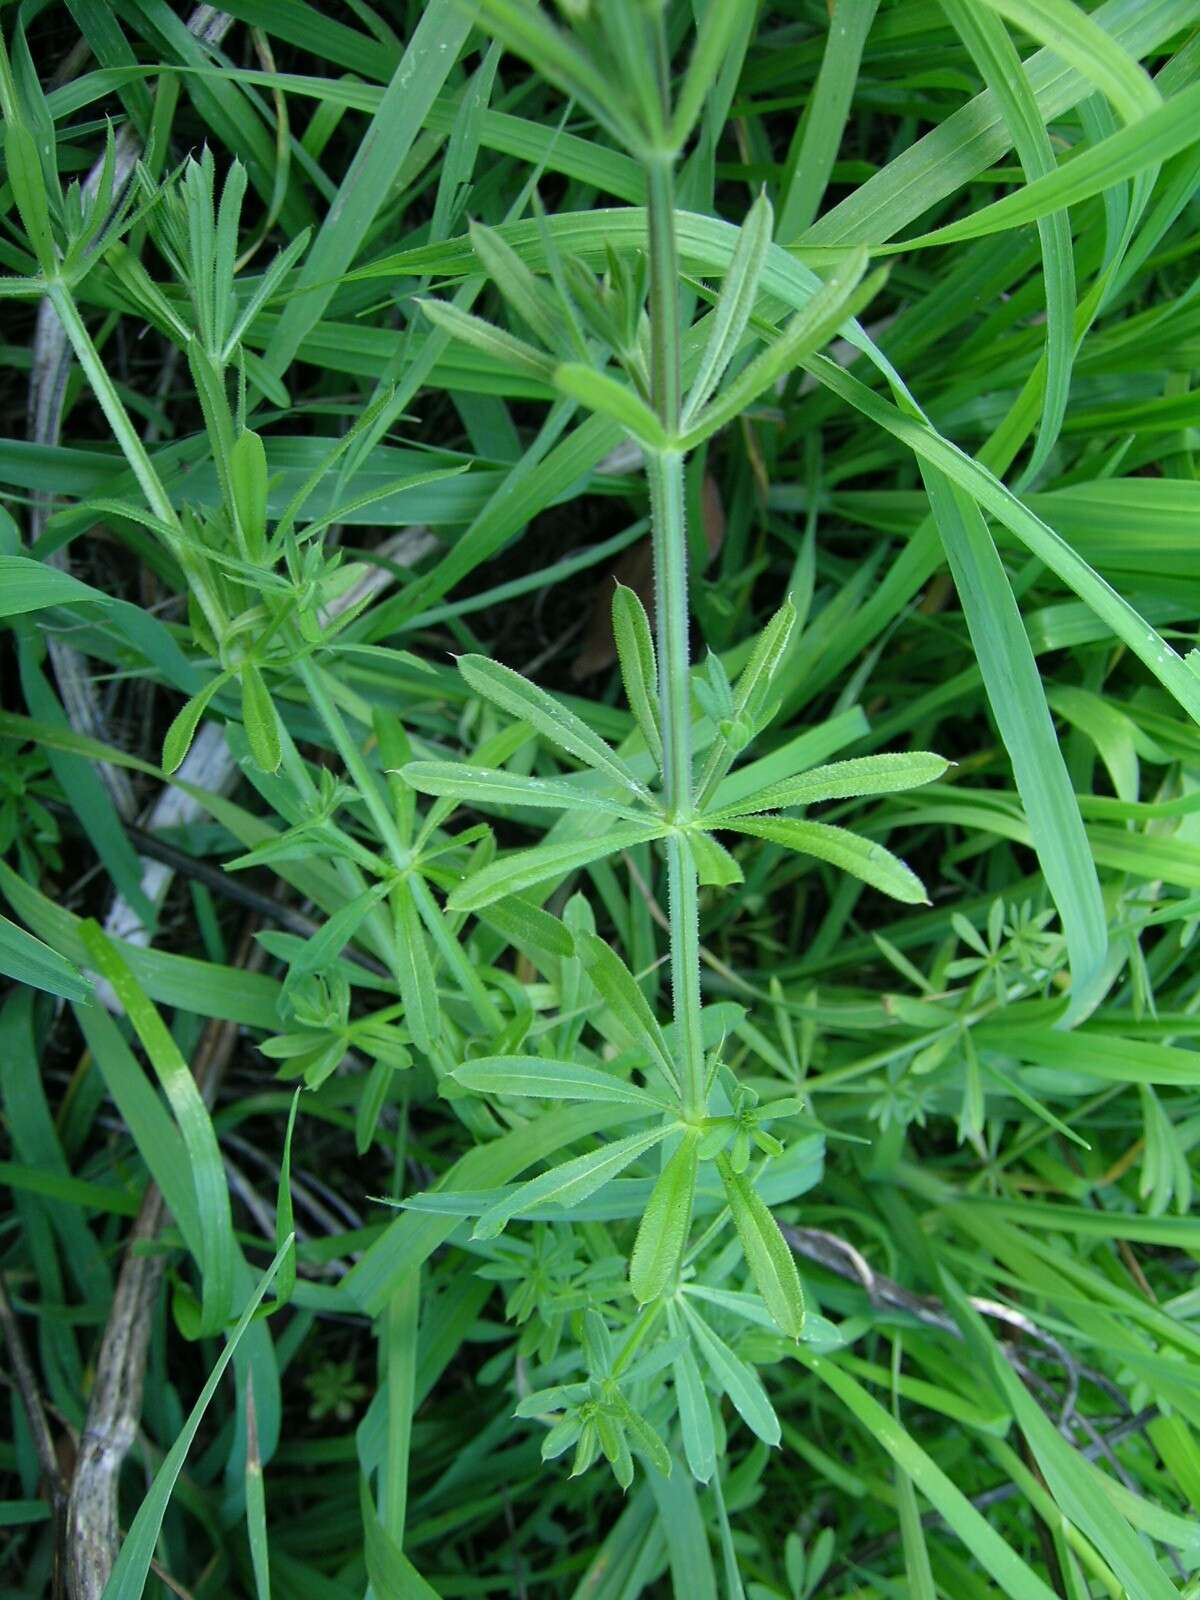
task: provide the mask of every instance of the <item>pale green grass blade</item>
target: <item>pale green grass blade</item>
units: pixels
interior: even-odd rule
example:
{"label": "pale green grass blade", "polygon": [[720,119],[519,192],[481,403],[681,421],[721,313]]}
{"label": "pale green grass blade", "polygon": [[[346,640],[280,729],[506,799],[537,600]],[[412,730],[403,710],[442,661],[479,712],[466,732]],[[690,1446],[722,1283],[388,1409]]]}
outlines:
{"label": "pale green grass blade", "polygon": [[233,1296],[233,1267],[236,1256],[228,1194],[220,1151],[207,1109],[190,1070],[169,1031],[116,948],[95,922],[83,923],[80,933],[91,966],[111,984],[145,1049],[172,1110],[180,1134],[194,1200],[199,1242],[199,1262],[202,1278],[202,1298],[198,1331],[207,1335],[217,1332],[228,1318]]}
{"label": "pale green grass blade", "polygon": [[146,1584],[164,1516],[191,1446],[224,1374],[281,1264],[285,1251],[292,1246],[289,1239],[257,1284],[218,1358],[182,1430],[167,1454],[129,1529],[108,1582],[103,1590],[103,1600],[140,1600]]}
{"label": "pale green grass blade", "polygon": [[[1009,133],[996,98],[986,91],[903,152],[808,229],[797,243],[815,246],[884,243],[925,212],[983,172],[1009,149]],[[1190,0],[1107,0],[1090,15],[1123,51],[1139,60],[1194,22]],[[1025,61],[1026,74],[1045,123],[1079,103],[1089,92],[1088,81],[1045,47]]]}
{"label": "pale green grass blade", "polygon": [[863,50],[878,7],[878,0],[839,0],[833,9],[821,64],[813,91],[792,139],[781,177],[776,236],[781,245],[791,245],[814,221],[834,165],[852,101]]}
{"label": "pale green grass blade", "polygon": [[[1002,109],[1028,182],[1055,170],[1054,152],[1019,57],[1000,20],[965,0],[946,0],[946,11],[973,56],[988,87]],[[1026,473],[1031,478],[1045,462],[1057,438],[1066,412],[1073,356],[1075,283],[1073,248],[1069,217],[1064,210],[1038,220],[1046,295],[1046,380],[1037,444]]]}
{"label": "pale green grass blade", "polygon": [[425,115],[450,72],[471,27],[470,15],[453,0],[430,0],[375,113],[368,132],[311,247],[288,304],[263,355],[267,366],[274,374],[283,374],[309,331],[319,322],[335,291],[337,279],[349,268],[387,197],[391,179],[421,129]]}
{"label": "pale green grass blade", "polygon": [[950,1529],[1011,1600],[1055,1600],[1054,1593],[990,1524],[904,1427],[892,1418],[867,1390],[833,1361],[799,1346],[792,1352],[793,1358],[814,1373],[842,1402],[942,1516]]}
{"label": "pale green grass blade", "polygon": [[1107,955],[1106,914],[1081,815],[1048,709],[1037,665],[1002,563],[976,503],[937,469],[924,467],[925,483],[996,720],[1008,753],[1048,887],[1060,914],[1070,956],[1072,984],[1067,1024],[1081,1021],[1102,997]]}

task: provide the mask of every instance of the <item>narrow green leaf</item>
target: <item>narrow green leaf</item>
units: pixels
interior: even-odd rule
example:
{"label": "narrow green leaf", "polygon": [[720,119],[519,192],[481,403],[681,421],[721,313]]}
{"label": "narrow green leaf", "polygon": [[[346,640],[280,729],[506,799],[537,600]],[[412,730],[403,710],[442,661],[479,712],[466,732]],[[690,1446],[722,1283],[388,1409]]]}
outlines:
{"label": "narrow green leaf", "polygon": [[944,1290],[978,1366],[1012,1410],[1058,1505],[1108,1562],[1131,1600],[1172,1600],[1178,1592],[1153,1555],[1104,1492],[1108,1480],[1077,1455],[1036,1402],[997,1347],[985,1322],[944,1267],[941,1273]]}
{"label": "narrow green leaf", "polygon": [[281,1307],[288,1304],[293,1297],[296,1281],[296,1260],[293,1206],[290,1181],[292,1148],[292,1142],[302,1089],[297,1087],[293,1095],[284,1137],[283,1150],[277,1189],[275,1239],[277,1255],[281,1259],[275,1305]]}
{"label": "narrow green leaf", "polygon": [[612,606],[612,619],[615,645],[628,703],[653,758],[662,767],[662,742],[658,716],[658,669],[651,627],[641,600],[635,591],[618,582],[615,588]]}
{"label": "narrow green leaf", "polygon": [[[686,833],[687,847],[692,856],[700,883],[704,886],[728,887],[744,881],[742,870],[735,858],[709,833],[699,828],[691,828]],[[710,819],[705,818],[706,826]]]}
{"label": "narrow green leaf", "polygon": [[253,662],[245,661],[239,668],[242,690],[242,717],[252,756],[261,770],[272,774],[278,769],[282,755],[279,726],[276,710],[259,668]]}
{"label": "narrow green leaf", "polygon": [[104,1591],[104,1600],[141,1600],[170,1499],[205,1413],[265,1294],[281,1266],[286,1252],[293,1246],[290,1238],[264,1273],[227,1340],[193,1408],[162,1463],[129,1528]]}
{"label": "narrow green leaf", "polygon": [[238,520],[246,543],[247,552],[252,560],[259,560],[265,552],[267,517],[268,474],[265,450],[261,436],[244,428],[235,441],[230,454],[228,474]]}
{"label": "narrow green leaf", "polygon": [[645,996],[619,954],[604,940],[585,930],[576,935],[576,952],[596,989],[608,1004],[620,1029],[640,1048],[657,1067],[673,1091],[678,1092],[678,1082],[670,1050],[660,1026]]}
{"label": "narrow green leaf", "polygon": [[622,85],[611,81],[596,66],[587,52],[549,20],[542,8],[525,0],[475,0],[474,10],[480,23],[504,44],[527,60],[538,72],[587,109],[621,146],[637,146],[640,142],[637,120]]}
{"label": "narrow green leaf", "polygon": [[773,1319],[783,1332],[796,1340],[802,1336],[805,1320],[804,1296],[793,1254],[783,1237],[774,1217],[745,1175],[734,1171],[728,1157],[724,1154],[717,1156],[717,1165],[738,1235],[755,1283]]}
{"label": "narrow green leaf", "polygon": [[86,603],[109,607],[112,603],[107,595],[75,578],[69,573],[24,555],[4,554],[0,556],[0,617],[19,615],[46,607]]}
{"label": "narrow green leaf", "polygon": [[[710,1401],[690,1342],[684,1339],[673,1363],[672,1372],[685,1457],[692,1475],[700,1482],[708,1483],[716,1470],[716,1441]],[[682,1323],[674,1304],[668,1304],[668,1322],[672,1337],[679,1340],[682,1332]]]}
{"label": "narrow green leaf", "polygon": [[[944,0],[944,9],[978,65],[986,84],[1001,106],[1027,181],[1055,171],[1056,163],[1051,140],[1019,56],[1000,19],[969,0]],[[1046,305],[1046,377],[1037,445],[1025,473],[1031,479],[1045,462],[1059,434],[1066,411],[1074,351],[1075,274],[1071,227],[1068,213],[1062,209],[1038,220],[1044,274]]]}
{"label": "narrow green leaf", "polygon": [[664,830],[660,823],[619,823],[589,839],[542,845],[502,858],[466,879],[449,897],[448,908],[453,911],[475,911],[509,895],[514,895],[552,878],[559,878],[608,855],[661,836]]}
{"label": "narrow green leaf", "polygon": [[354,154],[305,261],[287,305],[274,330],[264,356],[267,369],[281,376],[296,356],[307,334],[322,321],[330,301],[381,211],[393,197],[396,175],[422,131],[427,113],[454,69],[473,22],[472,14],[456,0],[427,0],[420,10],[411,34],[367,128],[362,130]]}
{"label": "narrow green leaf", "polygon": [[682,150],[701,112],[705,100],[717,79],[737,30],[744,20],[745,8],[737,3],[709,5],[703,12],[693,50],[677,97],[670,130],[671,140],[677,150]]}
{"label": "narrow green leaf", "polygon": [[611,776],[624,788],[644,798],[648,797],[645,787],[620,757],[577,716],[549,694],[512,669],[477,654],[459,657],[458,668],[467,683],[475,692],[533,727],[554,743],[588,765]]}
{"label": "narrow green leaf", "polygon": [[1162,96],[1143,68],[1117,44],[1103,26],[1071,0],[984,0],[985,5],[1012,21],[1050,48],[1104,94],[1126,122],[1133,123],[1162,104]]}
{"label": "narrow green leaf", "polygon": [[780,1424],[763,1385],[752,1368],[732,1351],[684,1297],[681,1302],[690,1332],[704,1362],[718,1385],[753,1432],[768,1445],[777,1445],[781,1438]]}
{"label": "narrow green leaf", "polygon": [[1054,1592],[974,1506],[932,1458],[868,1391],[830,1358],[814,1353],[801,1343],[790,1354],[815,1374],[850,1411],[876,1441],[909,1476],[983,1568],[1011,1600],[1055,1600]]}
{"label": "narrow green leaf", "polygon": [[547,382],[552,380],[555,370],[555,362],[533,346],[450,302],[420,299],[418,303],[429,321],[463,343],[497,360],[514,371]]}
{"label": "narrow green leaf", "polygon": [[897,792],[933,782],[944,775],[952,763],[935,754],[917,751],[855,758],[814,768],[800,775],[765,788],[733,806],[705,815],[705,826],[722,826],[727,818],[831,800]]}
{"label": "narrow green leaf", "polygon": [[772,344],[756,356],[709,406],[683,432],[678,448],[689,451],[740,415],[779,380],[831,339],[844,322],[855,315],[873,298],[885,280],[885,275],[877,272],[862,282],[868,261],[867,251],[862,246],[853,248],[803,308],[795,313]]}
{"label": "narrow green leaf", "polygon": [[760,838],[827,862],[886,894],[907,904],[930,904],[921,882],[904,863],[881,845],[839,827],[805,820],[769,816],[758,818],[738,817],[721,824],[727,829]]}
{"label": "narrow green leaf", "polygon": [[57,271],[57,257],[50,220],[50,212],[44,177],[34,137],[24,123],[9,119],[5,132],[5,159],[8,178],[20,217],[42,273],[50,277]]}
{"label": "narrow green leaf", "polygon": [[571,931],[563,921],[518,895],[511,895],[476,912],[480,920],[516,946],[526,945],[543,954],[561,960],[570,959],[574,954],[574,941]]}
{"label": "narrow green leaf", "polygon": [[425,929],[408,879],[401,878],[393,882],[390,897],[395,929],[396,975],[405,1009],[405,1022],[417,1047],[427,1054],[434,1052],[440,1033],[440,1007],[432,963]]}
{"label": "narrow green leaf", "polygon": [[629,1282],[639,1306],[657,1299],[672,1282],[677,1271],[691,1221],[698,1164],[698,1133],[689,1129],[658,1177],[639,1227],[629,1265]]}
{"label": "narrow green leaf", "polygon": [[667,1103],[610,1073],[578,1063],[533,1056],[487,1056],[464,1063],[450,1073],[457,1083],[481,1093],[515,1095],[544,1099],[624,1103],[641,1106],[649,1113],[671,1109]]}
{"label": "narrow green leaf", "polygon": [[48,945],[5,917],[0,916],[0,973],[20,984],[25,984],[70,1000],[85,1001],[91,996],[92,984],[78,969]]}
{"label": "narrow green leaf", "polygon": [[999,730],[1009,755],[1047,885],[1060,915],[1069,952],[1072,981],[1070,1020],[1080,1021],[1101,997],[1108,947],[1107,920],[1096,869],[1072,785],[1043,692],[1039,670],[1001,560],[976,502],[938,470],[927,464],[921,469]]}
{"label": "narrow green leaf", "polygon": [[415,761],[400,769],[405,781],[421,793],[504,807],[521,806],[600,813],[632,820],[646,815],[644,809],[599,795],[562,778],[541,778],[497,769],[476,767],[451,762]]}
{"label": "narrow green leaf", "polygon": [[878,246],[877,253],[935,247],[1022,227],[1067,206],[1077,204],[1170,159],[1194,143],[1196,119],[1200,112],[1200,84],[1192,84],[1131,124],[1089,146],[1065,164],[1008,195],[934,231],[905,240],[903,246]]}
{"label": "narrow green leaf", "polygon": [[551,290],[544,281],[539,281],[502,236],[492,229],[472,220],[469,226],[470,241],[481,266],[504,298],[545,350],[552,351],[557,347],[563,336],[562,318]]}
{"label": "narrow green leaf", "polygon": [[843,141],[843,135],[852,104],[863,49],[876,13],[879,0],[859,0],[855,3],[839,3],[830,11],[830,22],[821,63],[812,92],[792,139],[781,179],[777,236],[782,244],[791,246],[816,216]]}
{"label": "narrow green leaf", "polygon": [[684,428],[709,400],[737,351],[757,299],[759,283],[771,240],[773,210],[764,190],[756,197],[739,231],[737,244],[713,314],[711,331],[696,374],[684,405],[682,420]]}
{"label": "narrow green leaf", "polygon": [[182,763],[192,743],[201,718],[215,694],[221,689],[231,676],[227,671],[215,676],[200,692],[189,699],[175,716],[164,738],[162,754],[162,768],[168,774],[174,773]]}
{"label": "narrow green leaf", "polygon": [[227,1188],[219,1146],[209,1114],[189,1068],[157,1010],[114,945],[94,921],[81,923],[79,934],[90,963],[111,985],[141,1042],[173,1112],[186,1155],[199,1233],[202,1300],[198,1333],[208,1336],[221,1330],[229,1317],[233,1293],[233,1265],[237,1258]]}
{"label": "narrow green leaf", "polygon": [[[1019,541],[1090,607],[1117,638],[1121,639],[1194,719],[1200,722],[1200,673],[1195,672],[1123,596],[1099,575],[1075,549],[1029,509],[986,468],[941,436],[924,418],[904,413],[824,357],[814,357],[809,368],[822,384],[912,448],[921,459],[932,464],[1012,532]],[[1200,87],[1196,107],[1200,113]]]}
{"label": "narrow green leaf", "polygon": [[510,1220],[532,1207],[554,1202],[567,1209],[589,1197],[641,1155],[662,1141],[671,1130],[669,1126],[660,1126],[627,1137],[559,1165],[538,1177],[520,1185],[510,1194],[484,1212],[475,1225],[472,1237],[481,1240],[496,1237]]}
{"label": "narrow green leaf", "polygon": [[332,964],[372,910],[389,890],[388,882],[376,884],[349,900],[326,920],[319,931],[306,941],[298,954],[290,963],[290,977],[296,979],[323,971]]}
{"label": "narrow green leaf", "polygon": [[657,415],[640,397],[629,384],[579,362],[565,362],[554,368],[553,382],[559,392],[578,402],[594,413],[617,423],[648,450],[663,451],[671,447],[672,443]]}

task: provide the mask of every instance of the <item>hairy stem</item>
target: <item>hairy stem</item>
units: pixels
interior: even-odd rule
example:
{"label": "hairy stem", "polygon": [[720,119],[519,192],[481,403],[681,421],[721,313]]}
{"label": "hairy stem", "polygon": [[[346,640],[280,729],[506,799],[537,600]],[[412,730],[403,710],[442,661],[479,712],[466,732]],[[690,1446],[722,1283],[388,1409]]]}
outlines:
{"label": "hairy stem", "polygon": [[[687,561],[683,457],[678,451],[647,453],[646,468],[650,492],[665,803],[669,818],[681,824],[690,820],[693,810]],[[669,942],[676,1047],[685,1116],[694,1121],[703,1116],[706,1101],[700,1015],[701,1011],[697,874],[684,835],[677,833],[667,839]],[[647,162],[651,352],[651,391],[655,408],[668,434],[674,435],[678,427],[681,395],[680,326],[672,160],[661,154]]]}

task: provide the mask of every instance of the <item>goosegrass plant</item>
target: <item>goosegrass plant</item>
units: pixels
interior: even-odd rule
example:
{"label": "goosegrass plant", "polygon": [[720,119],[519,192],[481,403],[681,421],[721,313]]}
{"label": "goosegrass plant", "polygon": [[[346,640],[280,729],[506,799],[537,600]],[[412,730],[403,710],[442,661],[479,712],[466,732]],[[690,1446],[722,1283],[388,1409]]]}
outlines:
{"label": "goosegrass plant", "polygon": [[[1192,540],[1197,8],[1191,0],[686,5],[682,0],[436,0],[397,8],[235,5],[222,17],[135,3],[9,8],[0,63],[13,373],[30,377],[34,437],[0,446],[0,593],[16,690],[5,711],[1,1078],[12,1208],[1,1241],[13,1424],[3,1449],[8,1592],[454,1595],[1152,1597],[1189,1593],[1199,1556],[1192,1154],[1199,1132],[1195,1061],[1197,586],[1185,567]],[[582,687],[527,620],[591,570],[616,667]],[[188,803],[187,825],[139,826],[103,773]],[[45,668],[46,634],[90,664],[91,721]],[[221,731],[221,783],[198,783],[198,750]]]}

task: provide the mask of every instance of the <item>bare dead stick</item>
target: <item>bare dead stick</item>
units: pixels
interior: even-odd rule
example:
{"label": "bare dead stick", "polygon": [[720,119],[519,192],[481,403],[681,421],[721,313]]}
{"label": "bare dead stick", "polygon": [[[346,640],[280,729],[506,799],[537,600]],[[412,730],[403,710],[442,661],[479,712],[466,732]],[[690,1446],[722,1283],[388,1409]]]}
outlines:
{"label": "bare dead stick", "polygon": [[28,1355],[4,1277],[0,1273],[0,1319],[13,1368],[14,1380],[32,1438],[45,1492],[49,1500],[54,1527],[54,1563],[52,1579],[53,1594],[57,1597],[62,1593],[67,1493],[34,1369]]}

